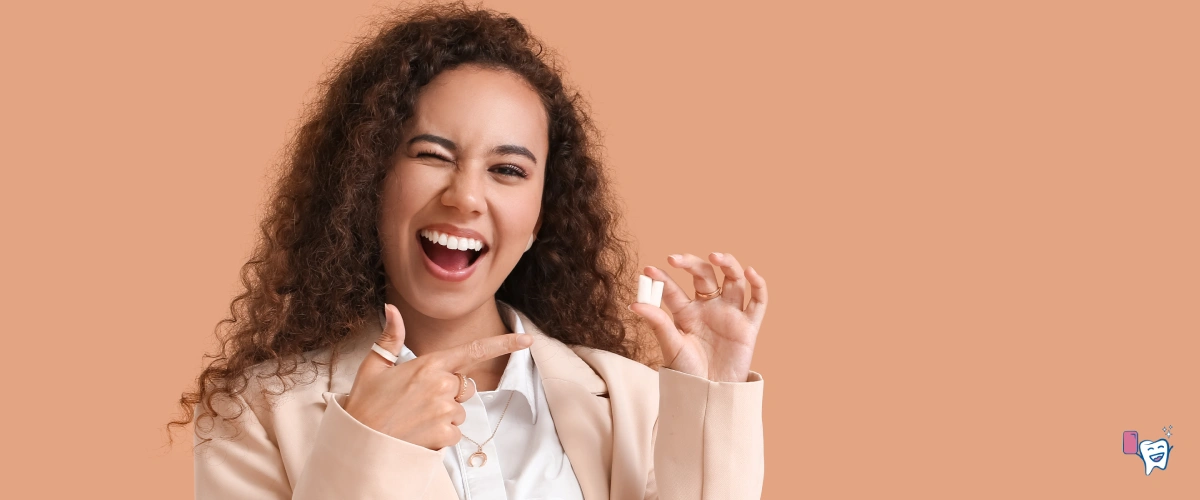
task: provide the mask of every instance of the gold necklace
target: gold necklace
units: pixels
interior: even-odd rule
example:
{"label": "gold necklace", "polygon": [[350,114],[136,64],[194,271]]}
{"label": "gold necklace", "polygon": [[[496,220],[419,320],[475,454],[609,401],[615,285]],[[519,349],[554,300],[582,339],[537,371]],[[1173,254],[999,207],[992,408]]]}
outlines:
{"label": "gold necklace", "polygon": [[[482,467],[486,464],[487,456],[483,451],[483,447],[494,438],[516,391],[512,391],[493,432],[491,436],[481,444],[463,434],[463,437],[478,447],[477,451],[473,453],[468,457],[467,464],[470,467]],[[482,459],[478,466],[474,465],[473,461],[477,456]],[[486,414],[486,405],[485,412]]]}

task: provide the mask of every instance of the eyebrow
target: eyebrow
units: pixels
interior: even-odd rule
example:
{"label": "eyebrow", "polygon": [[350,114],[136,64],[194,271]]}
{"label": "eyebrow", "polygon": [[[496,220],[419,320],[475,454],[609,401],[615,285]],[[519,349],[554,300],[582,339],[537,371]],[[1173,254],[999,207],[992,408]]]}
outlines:
{"label": "eyebrow", "polygon": [[[518,145],[507,144],[494,147],[491,152],[498,155],[517,155],[525,157],[537,164],[537,160],[535,156],[529,149]],[[454,142],[446,138],[430,134],[421,134],[411,138],[408,142],[408,146],[421,141],[431,142],[439,145],[453,152],[457,152],[457,147]]]}
{"label": "eyebrow", "polygon": [[493,148],[492,153],[500,155],[517,155],[525,157],[532,161],[536,164],[537,162],[536,157],[525,147],[517,145],[501,145]]}

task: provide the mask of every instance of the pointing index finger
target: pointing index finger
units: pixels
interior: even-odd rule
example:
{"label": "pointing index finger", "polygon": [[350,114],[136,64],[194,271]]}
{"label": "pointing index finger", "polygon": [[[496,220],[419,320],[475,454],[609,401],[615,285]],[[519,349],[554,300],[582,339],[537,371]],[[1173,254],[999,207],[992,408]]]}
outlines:
{"label": "pointing index finger", "polygon": [[477,363],[517,351],[529,347],[532,343],[532,338],[527,334],[511,333],[482,339],[478,339],[468,343],[436,353],[437,358],[435,362],[451,372],[459,371]]}

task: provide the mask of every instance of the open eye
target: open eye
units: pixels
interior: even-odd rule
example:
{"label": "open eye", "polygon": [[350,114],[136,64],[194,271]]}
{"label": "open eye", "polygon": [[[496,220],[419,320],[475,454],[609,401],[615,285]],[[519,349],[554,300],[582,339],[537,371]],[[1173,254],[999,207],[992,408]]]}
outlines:
{"label": "open eye", "polygon": [[496,166],[493,170],[501,173],[504,175],[522,178],[527,178],[528,174],[521,168],[510,164]]}

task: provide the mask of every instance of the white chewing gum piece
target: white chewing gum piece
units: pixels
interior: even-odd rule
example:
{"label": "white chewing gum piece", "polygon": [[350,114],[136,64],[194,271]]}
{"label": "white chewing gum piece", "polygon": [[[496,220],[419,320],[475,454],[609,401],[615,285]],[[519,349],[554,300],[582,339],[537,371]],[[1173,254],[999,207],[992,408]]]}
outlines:
{"label": "white chewing gum piece", "polygon": [[653,280],[652,285],[650,303],[656,307],[661,307],[661,302],[664,286],[664,282],[656,280]]}
{"label": "white chewing gum piece", "polygon": [[649,304],[650,302],[652,291],[652,279],[644,275],[639,275],[638,282],[637,302],[642,303]]}

